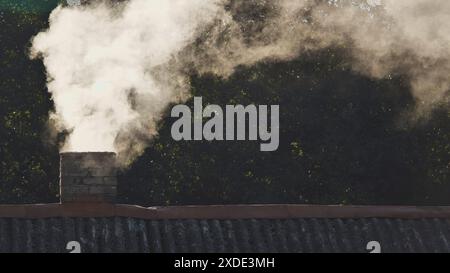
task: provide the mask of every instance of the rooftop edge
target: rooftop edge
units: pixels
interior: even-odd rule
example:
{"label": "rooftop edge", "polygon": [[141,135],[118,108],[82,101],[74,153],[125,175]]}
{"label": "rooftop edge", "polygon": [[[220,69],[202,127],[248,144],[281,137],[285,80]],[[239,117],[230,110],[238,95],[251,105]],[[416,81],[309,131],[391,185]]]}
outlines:
{"label": "rooftop edge", "polygon": [[121,204],[60,204],[49,204],[11,205],[0,205],[0,218],[17,218],[30,219],[72,217],[86,218],[91,217],[127,217],[154,220],[212,219],[220,220],[229,219],[282,219],[305,218],[342,218],[346,219],[357,218],[390,218],[411,219],[434,218],[450,218],[450,206],[350,206],[328,205],[223,205],[197,206],[144,207]]}

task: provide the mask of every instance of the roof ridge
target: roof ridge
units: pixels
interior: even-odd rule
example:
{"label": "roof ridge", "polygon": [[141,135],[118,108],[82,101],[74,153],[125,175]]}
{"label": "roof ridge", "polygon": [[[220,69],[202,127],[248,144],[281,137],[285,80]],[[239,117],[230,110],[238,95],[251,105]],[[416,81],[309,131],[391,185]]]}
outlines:
{"label": "roof ridge", "polygon": [[30,219],[64,217],[129,217],[147,219],[261,219],[319,218],[397,218],[410,219],[433,218],[450,218],[450,206],[353,206],[331,205],[311,205],[277,204],[234,205],[176,206],[166,206],[144,207],[136,205],[96,203],[64,204],[56,203],[52,204],[0,205],[0,218],[21,218]]}

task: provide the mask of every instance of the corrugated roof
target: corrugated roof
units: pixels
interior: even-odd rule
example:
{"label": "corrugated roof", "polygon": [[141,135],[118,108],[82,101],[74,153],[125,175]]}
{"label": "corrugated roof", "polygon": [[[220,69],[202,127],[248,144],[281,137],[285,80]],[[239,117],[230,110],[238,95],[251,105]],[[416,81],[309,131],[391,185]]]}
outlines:
{"label": "corrugated roof", "polygon": [[[142,208],[120,205],[83,205],[75,206],[53,205],[30,206],[0,206],[0,252],[68,252],[65,247],[69,241],[79,241],[82,252],[143,252],[147,253],[176,252],[327,252],[367,252],[366,247],[369,241],[379,241],[382,252],[450,252],[450,225],[448,214],[449,209],[444,207],[436,208],[386,207],[382,210],[378,207],[274,206],[234,206],[151,208]],[[269,213],[267,218],[262,213],[265,209]],[[43,208],[48,209],[48,215],[43,214]],[[241,213],[237,212],[236,207],[241,207]],[[363,213],[369,217],[361,217]],[[16,218],[13,214],[15,208]]]}

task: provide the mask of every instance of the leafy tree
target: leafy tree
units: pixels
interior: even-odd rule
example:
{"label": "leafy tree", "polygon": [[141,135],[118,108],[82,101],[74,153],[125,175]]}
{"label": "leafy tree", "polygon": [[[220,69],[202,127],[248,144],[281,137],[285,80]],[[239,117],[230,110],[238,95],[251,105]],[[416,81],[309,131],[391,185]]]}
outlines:
{"label": "leafy tree", "polygon": [[[58,152],[55,145],[50,145],[50,141],[45,134],[46,130],[49,110],[52,109],[52,103],[46,88],[45,70],[41,62],[28,60],[28,51],[31,37],[37,33],[46,26],[50,5],[47,12],[42,12],[42,6],[36,5],[37,1],[2,1],[0,5],[1,9],[0,18],[0,39],[1,43],[0,58],[1,71],[0,78],[0,203],[53,202],[57,201],[58,183]],[[41,3],[49,4],[49,0]]]}
{"label": "leafy tree", "polygon": [[[414,124],[405,123],[401,117],[416,105],[407,78],[401,75],[390,79],[375,80],[355,73],[350,69],[348,52],[341,48],[329,48],[318,52],[312,52],[289,62],[263,62],[251,67],[240,67],[230,78],[225,79],[210,75],[191,75],[192,94],[203,97],[203,104],[251,104],[280,104],[280,146],[277,152],[265,153],[259,152],[259,142],[176,142],[171,138],[170,130],[174,120],[167,115],[160,125],[160,132],[143,155],[127,170],[123,171],[119,178],[120,202],[145,205],[262,203],[383,204],[450,204],[449,164],[450,160],[450,117],[448,104],[440,105],[424,120]],[[2,1],[0,7],[0,203],[56,202],[58,198],[58,180],[59,160],[57,142],[47,128],[48,113],[53,109],[53,103],[46,89],[45,69],[40,61],[31,61],[27,55],[31,37],[47,26],[48,14],[59,1]],[[186,103],[193,109],[193,100]]]}

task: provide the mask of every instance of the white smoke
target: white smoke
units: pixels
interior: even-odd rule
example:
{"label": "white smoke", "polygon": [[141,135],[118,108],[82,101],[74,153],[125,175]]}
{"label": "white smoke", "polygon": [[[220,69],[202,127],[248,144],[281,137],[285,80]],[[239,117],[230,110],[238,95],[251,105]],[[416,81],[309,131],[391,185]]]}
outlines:
{"label": "white smoke", "polygon": [[[213,73],[226,76],[231,74],[238,65],[251,65],[265,59],[289,60],[306,52],[333,46],[344,47],[350,50],[353,56],[352,65],[355,70],[376,78],[386,78],[395,74],[408,76],[411,80],[411,86],[421,111],[429,109],[435,105],[443,102],[448,103],[448,96],[450,88],[450,1],[439,0],[303,0],[253,1],[232,1],[231,11],[222,16],[220,24],[215,24],[203,38],[205,42],[190,50],[190,61],[201,73]],[[235,15],[243,10],[250,13],[264,9],[273,11],[256,20],[238,21]]]}
{"label": "white smoke", "polygon": [[115,5],[104,3],[75,7],[59,7],[51,13],[49,29],[37,35],[33,41],[32,56],[43,56],[49,79],[48,87],[54,99],[56,110],[53,116],[61,129],[71,132],[62,150],[69,151],[116,151],[122,159],[130,160],[142,153],[150,138],[156,134],[156,125],[165,109],[171,103],[183,101],[189,97],[188,71],[194,70],[200,73],[213,73],[227,78],[238,65],[251,65],[266,59],[288,60],[300,56],[305,52],[333,46],[349,47],[353,56],[352,63],[354,70],[380,79],[396,73],[410,77],[413,91],[420,105],[428,108],[447,100],[450,83],[450,1],[443,0],[271,0],[129,0]]}
{"label": "white smoke", "polygon": [[[155,123],[169,103],[178,101],[182,91],[186,92],[189,88],[173,88],[177,85],[184,85],[183,78],[175,73],[167,79],[168,83],[163,85],[158,67],[167,62],[193,39],[193,35],[201,25],[210,22],[218,7],[216,2],[208,0],[151,0],[134,0],[122,5],[113,6],[105,3],[82,7],[59,7],[50,14],[50,28],[36,36],[33,41],[33,55],[42,54],[49,78],[48,88],[52,95],[56,107],[55,118],[62,128],[70,131],[69,138],[62,149],[66,151],[113,151],[125,153],[130,156],[141,151],[145,141],[155,134]],[[119,138],[128,140],[118,143]]]}

